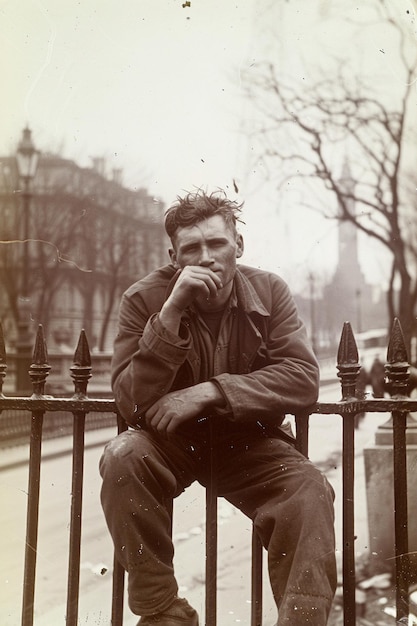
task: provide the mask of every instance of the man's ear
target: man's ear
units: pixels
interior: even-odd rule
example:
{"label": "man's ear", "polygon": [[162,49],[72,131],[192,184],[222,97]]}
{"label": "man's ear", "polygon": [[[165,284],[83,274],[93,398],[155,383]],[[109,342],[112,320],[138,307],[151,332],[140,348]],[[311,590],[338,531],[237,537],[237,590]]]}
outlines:
{"label": "man's ear", "polygon": [[237,241],[237,245],[236,258],[240,258],[243,254],[244,250],[244,241],[242,235],[238,233],[236,243]]}
{"label": "man's ear", "polygon": [[177,261],[177,257],[174,249],[173,248],[169,248],[168,252],[169,252],[170,259],[173,266],[177,269],[179,268],[178,262]]}

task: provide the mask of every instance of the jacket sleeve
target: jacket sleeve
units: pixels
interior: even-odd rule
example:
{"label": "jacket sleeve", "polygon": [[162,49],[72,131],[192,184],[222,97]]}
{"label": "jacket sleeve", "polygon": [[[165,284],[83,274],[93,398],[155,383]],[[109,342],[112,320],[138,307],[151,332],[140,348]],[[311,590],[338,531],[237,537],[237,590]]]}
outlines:
{"label": "jacket sleeve", "polygon": [[270,278],[271,297],[269,326],[263,345],[264,357],[264,365],[245,374],[235,374],[223,373],[213,379],[220,387],[230,407],[229,419],[233,421],[250,421],[255,416],[264,423],[270,421],[276,423],[279,416],[283,417],[287,413],[294,413],[313,404],[317,400],[319,388],[319,367],[307,337],[306,329],[299,317],[294,300],[286,283],[271,273]]}
{"label": "jacket sleeve", "polygon": [[141,417],[152,404],[170,390],[180,367],[184,362],[191,347],[191,337],[187,328],[185,337],[178,337],[165,329],[159,322],[158,313],[150,314],[140,296],[137,292],[133,297],[124,295],[120,304],[118,333],[115,340],[112,364],[112,387],[118,408],[126,422],[132,425],[137,425]]}

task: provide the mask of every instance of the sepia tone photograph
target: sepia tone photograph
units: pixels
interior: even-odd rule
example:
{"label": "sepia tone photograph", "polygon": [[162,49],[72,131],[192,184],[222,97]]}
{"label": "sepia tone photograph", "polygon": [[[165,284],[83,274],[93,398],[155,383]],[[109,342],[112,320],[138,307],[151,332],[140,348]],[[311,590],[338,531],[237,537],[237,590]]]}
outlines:
{"label": "sepia tone photograph", "polygon": [[2,113],[0,124],[0,620],[1,626],[417,626],[417,211],[415,166],[417,153],[417,0],[129,0],[0,0]]}

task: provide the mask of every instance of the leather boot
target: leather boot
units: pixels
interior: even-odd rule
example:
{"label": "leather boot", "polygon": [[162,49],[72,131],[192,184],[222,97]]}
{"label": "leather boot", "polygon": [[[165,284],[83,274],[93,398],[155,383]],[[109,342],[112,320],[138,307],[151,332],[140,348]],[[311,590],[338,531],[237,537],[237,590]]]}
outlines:
{"label": "leather boot", "polygon": [[152,615],[144,616],[140,619],[137,626],[199,626],[198,614],[188,603],[186,599],[180,598],[176,598],[174,601],[164,612]]}

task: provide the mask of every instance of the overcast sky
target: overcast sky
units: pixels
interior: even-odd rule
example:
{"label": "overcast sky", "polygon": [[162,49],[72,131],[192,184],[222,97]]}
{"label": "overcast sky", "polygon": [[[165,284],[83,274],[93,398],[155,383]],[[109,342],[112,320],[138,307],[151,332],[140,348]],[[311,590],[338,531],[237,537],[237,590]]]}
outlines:
{"label": "overcast sky", "polygon": [[[308,261],[310,268],[330,266],[326,259],[335,259],[336,247],[335,226],[310,215],[291,221],[277,210],[275,192],[250,175],[248,145],[241,131],[241,122],[250,116],[250,107],[241,96],[240,73],[268,54],[278,54],[280,64],[301,80],[313,58],[322,64],[327,55],[356,55],[359,63],[376,63],[378,75],[383,33],[364,43],[354,36],[341,11],[340,21],[329,20],[329,9],[338,0],[290,0],[281,2],[265,0],[191,0],[189,7],[180,0],[0,0],[0,34],[3,44],[1,59],[2,111],[0,118],[0,154],[14,153],[23,127],[29,124],[38,149],[59,153],[83,166],[90,166],[92,157],[105,156],[108,174],[114,168],[122,168],[125,185],[145,188],[168,204],[183,190],[197,186],[225,188],[234,198],[233,179],[239,186],[238,199],[247,201],[245,213],[247,252],[243,260],[278,271],[299,286]],[[384,71],[388,81],[395,80],[395,68],[389,68],[386,55]],[[406,0],[394,0],[404,12],[414,4]],[[280,31],[271,44],[269,33],[272,26]],[[377,267],[367,268],[368,273],[378,277]],[[268,14],[268,6],[274,7],[274,13]]]}
{"label": "overcast sky", "polygon": [[183,7],[181,0],[82,0],[0,1],[3,10],[2,23],[7,48],[6,79],[6,118],[2,115],[2,149],[13,150],[23,125],[27,122],[32,126],[35,142],[45,150],[61,151],[81,164],[90,165],[90,157],[105,155],[109,169],[122,166],[128,186],[147,184],[152,192],[169,201],[183,188],[203,184],[224,186],[236,174],[236,167],[240,109],[238,81],[239,69],[247,64],[251,45],[253,10],[251,0],[236,3],[214,0],[193,0],[190,7]]}

